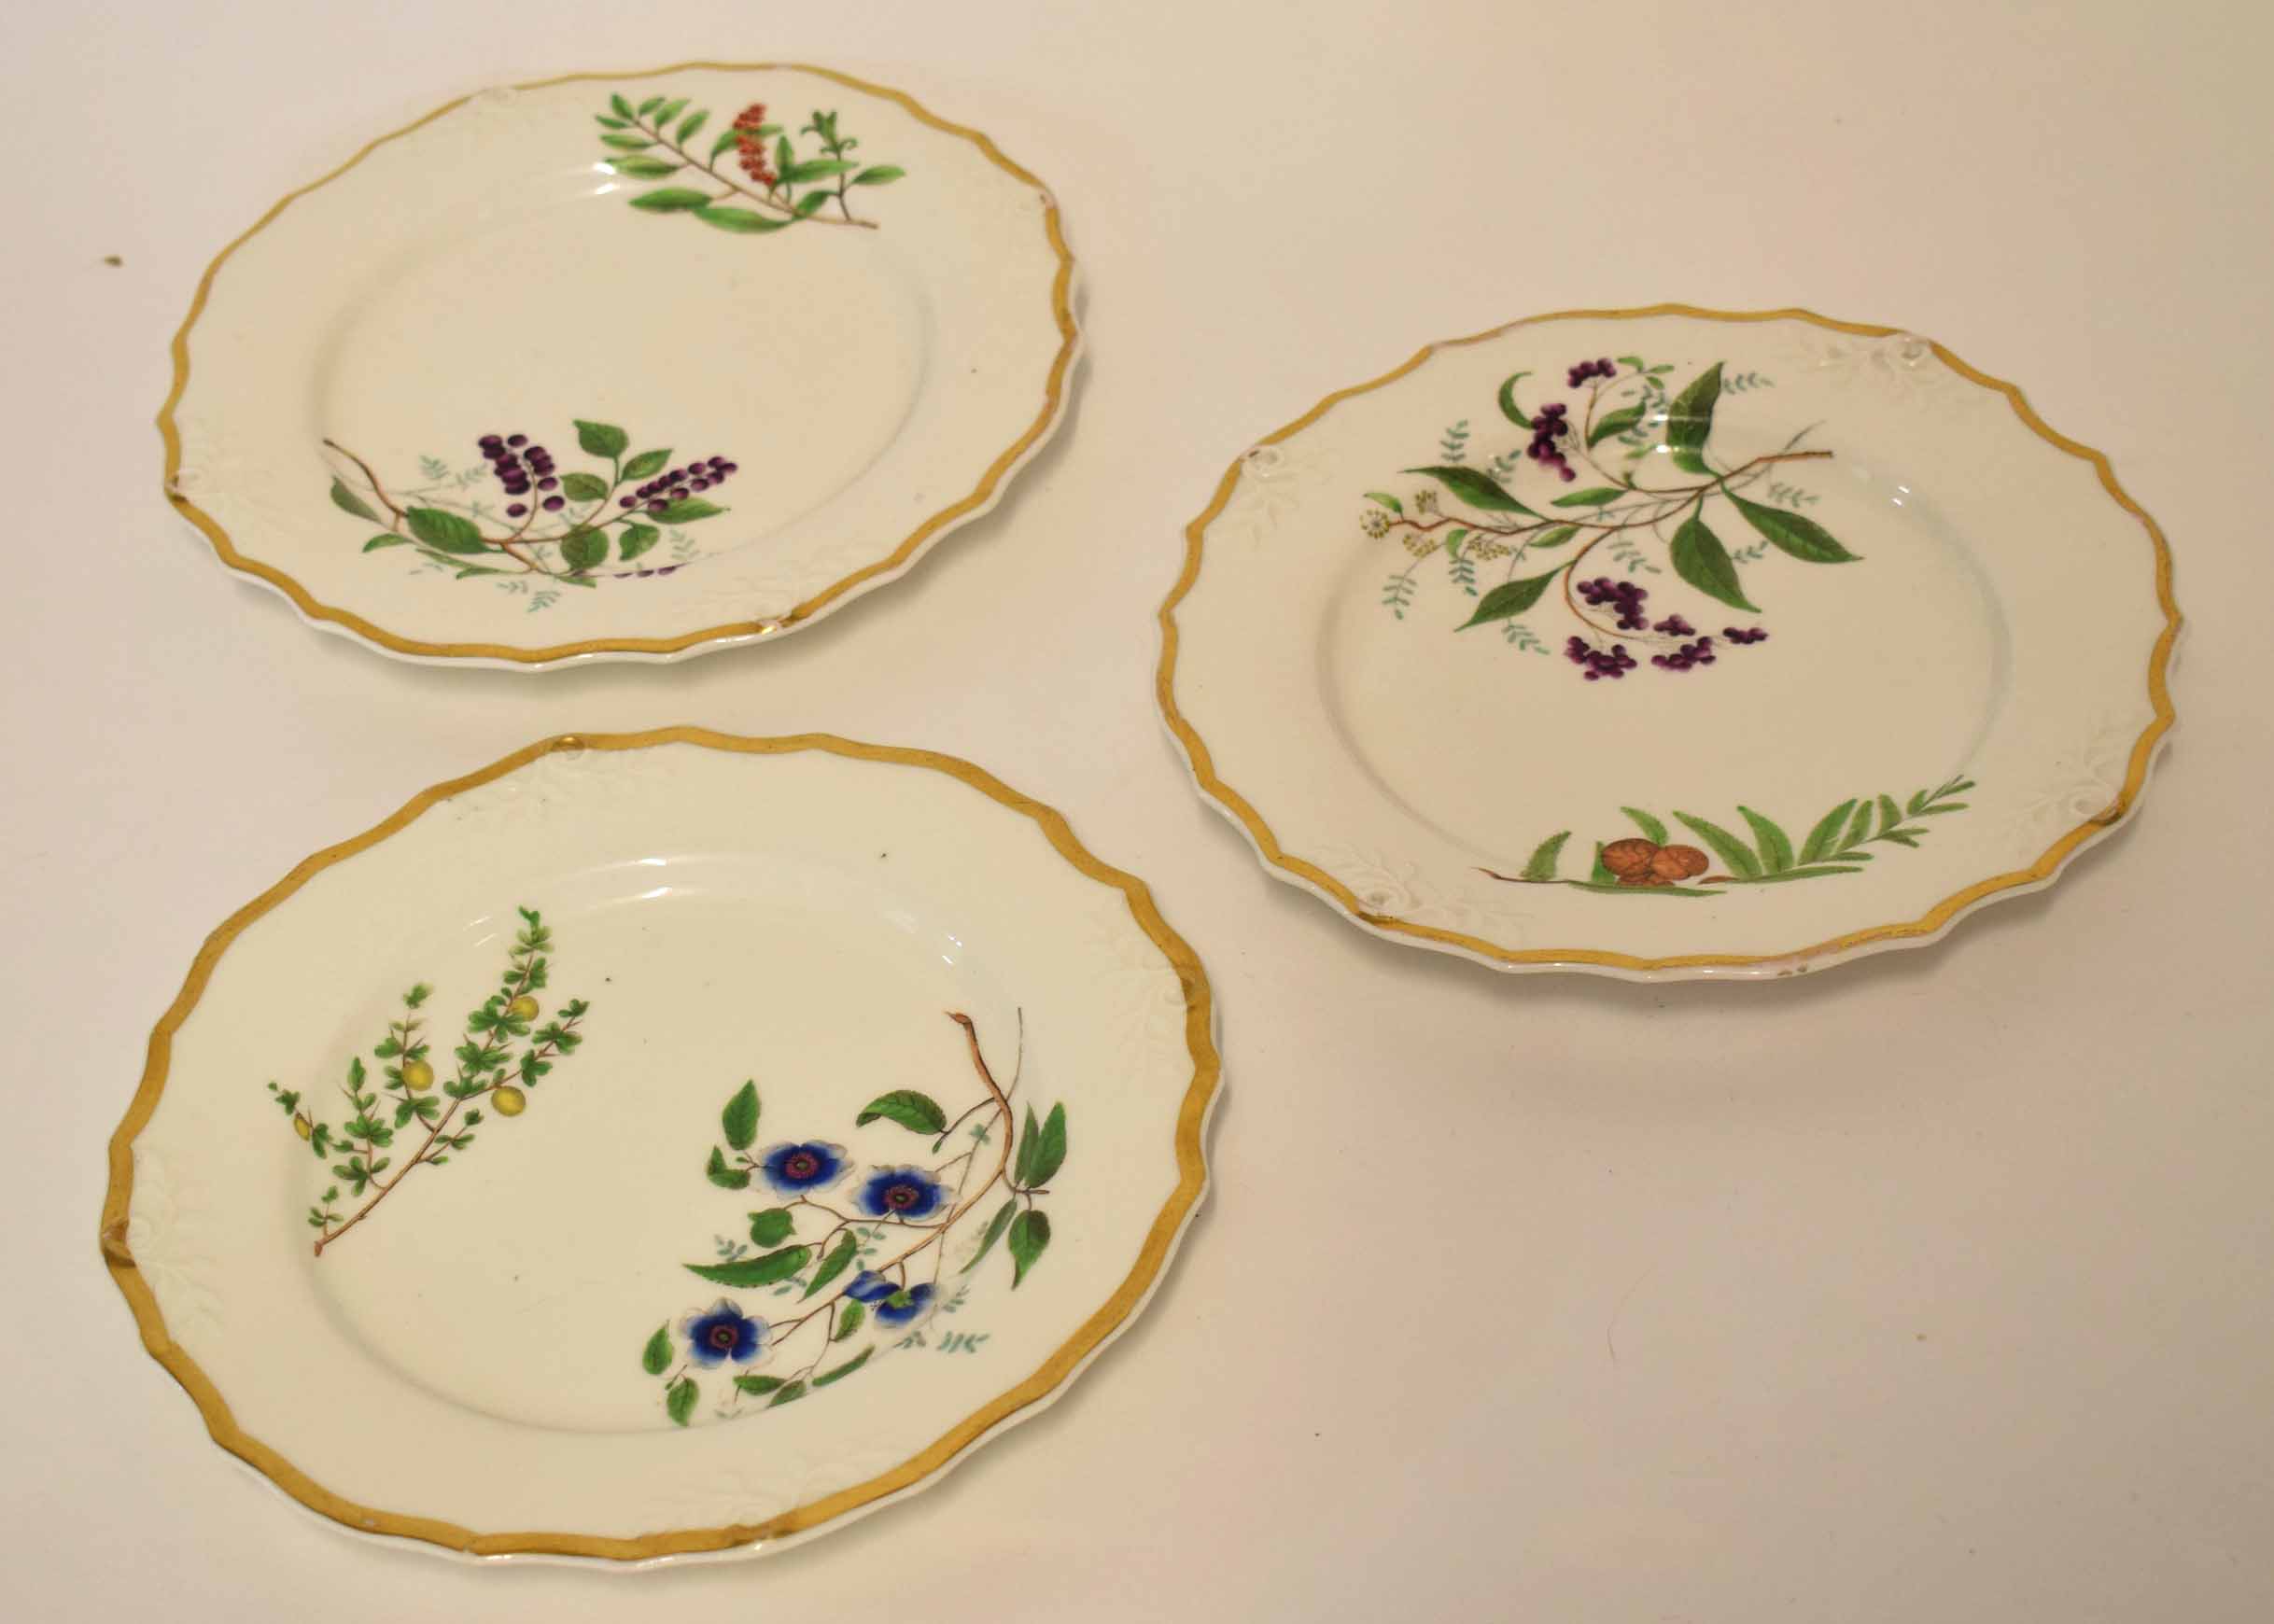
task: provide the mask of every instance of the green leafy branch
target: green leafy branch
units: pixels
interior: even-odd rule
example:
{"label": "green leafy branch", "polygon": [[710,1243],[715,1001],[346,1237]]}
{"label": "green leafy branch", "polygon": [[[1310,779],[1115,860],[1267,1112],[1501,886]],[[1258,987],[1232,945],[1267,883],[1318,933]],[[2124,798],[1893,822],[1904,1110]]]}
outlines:
{"label": "green leafy branch", "polygon": [[[512,530],[494,534],[466,513],[394,497],[366,460],[335,441],[325,439],[322,444],[356,466],[371,501],[335,475],[330,498],[343,512],[388,528],[364,542],[363,553],[405,546],[458,577],[512,573],[498,567],[509,563],[559,584],[591,587],[595,572],[612,556],[628,566],[656,546],[666,527],[695,523],[730,511],[695,495],[639,500],[640,483],[667,470],[673,454],[668,446],[631,453],[627,431],[612,424],[574,418],[580,448],[591,457],[608,459],[608,472],[573,471],[561,476],[558,488],[564,505],[551,516],[535,501]],[[627,486],[635,487],[629,508],[620,500]]]}
{"label": "green leafy branch", "polygon": [[[499,1117],[518,1116],[526,1108],[527,1096],[583,1039],[578,1029],[589,1007],[583,1000],[570,1000],[541,1026],[538,993],[547,987],[552,933],[536,910],[524,907],[498,989],[468,1015],[456,1049],[457,1073],[433,1093],[437,1080],[421,1010],[433,990],[427,983],[416,984],[402,996],[403,1014],[391,1021],[371,1053],[381,1064],[381,1082],[374,1087],[361,1055],[351,1057],[340,1090],[352,1113],[336,1127],[302,1107],[302,1092],[266,1085],[296,1132],[360,1205],[349,1214],[339,1211],[340,1187],[329,1187],[308,1213],[316,1255],[359,1224],[418,1166],[444,1164],[471,1147],[484,1114],[470,1102],[486,1097]],[[426,1127],[425,1137],[390,1177],[397,1133],[416,1125]]]}
{"label": "green leafy branch", "polygon": [[[763,235],[807,221],[876,230],[876,223],[852,215],[849,189],[887,185],[905,176],[898,165],[863,165],[849,156],[860,142],[839,133],[835,111],[815,111],[798,133],[816,136],[822,157],[800,159],[782,125],[765,121],[763,104],[747,108],[699,154],[693,143],[710,120],[708,109],[689,110],[689,99],[652,95],[636,105],[620,94],[611,96],[609,113],[597,115],[609,169],[635,180],[707,177],[711,188],[681,185],[642,192],[629,199],[632,207],[657,214],[686,214],[720,231]],[[719,161],[732,151],[739,157],[742,179],[721,168]],[[832,202],[838,207],[835,218],[822,213]]]}
{"label": "green leafy branch", "polygon": [[[1879,854],[1868,848],[1885,844],[1913,848],[1932,830],[1923,819],[1966,811],[1970,805],[1961,798],[1975,783],[1961,774],[1900,803],[1888,794],[1846,798],[1820,816],[1797,843],[1778,822],[1745,805],[1737,806],[1750,841],[1724,824],[1678,809],[1672,818],[1706,848],[1677,841],[1666,821],[1641,807],[1621,808],[1640,834],[1594,842],[1593,861],[1584,878],[1564,877],[1560,869],[1572,830],[1560,831],[1540,842],[1520,873],[1512,875],[1483,868],[1492,878],[1514,883],[1557,884],[1621,894],[1690,897],[1719,895],[1713,888],[1790,882],[1858,873]],[[1717,857],[1728,872],[1707,873]]]}
{"label": "green leafy branch", "polygon": [[[1728,466],[1711,455],[1709,445],[1724,385],[1723,363],[1716,362],[1670,398],[1660,376],[1672,369],[1625,356],[1619,375],[1588,385],[1584,410],[1560,441],[1600,482],[1531,506],[1509,483],[1522,458],[1511,450],[1480,469],[1455,456],[1404,471],[1430,479],[1469,511],[1438,515],[1416,501],[1412,513],[1388,493],[1368,493],[1376,509],[1363,519],[1369,536],[1395,536],[1418,558],[1442,549],[1456,587],[1473,589],[1473,563],[1487,548],[1507,559],[1501,583],[1483,593],[1460,630],[1510,620],[1531,609],[1560,583],[1563,605],[1588,631],[1604,639],[1678,642],[1679,636],[1620,628],[1589,610],[1574,594],[1580,568],[1604,545],[1628,570],[1655,569],[1632,544],[1650,537],[1664,544],[1674,572],[1694,589],[1733,609],[1759,614],[1740,577],[1739,561],[1706,520],[1708,502],[1722,503],[1770,547],[1803,563],[1850,563],[1858,557],[1820,525],[1797,511],[1806,495],[1781,482],[1772,486],[1773,504],[1748,499],[1745,493],[1781,465],[1831,458],[1830,450],[1797,448],[1809,430],[1796,432],[1782,449]],[[1674,468],[1699,478],[1677,484],[1644,484],[1635,474],[1599,462],[1595,450],[1612,439],[1635,443],[1629,461],[1661,449]],[[1521,403],[1518,372],[1499,391],[1499,411],[1512,423],[1537,435],[1538,417]],[[1530,556],[1577,541],[1573,551],[1544,571],[1520,574]],[[1411,594],[1383,599],[1402,618]],[[1766,386],[1756,374],[1742,374],[1747,388]],[[1466,553],[1453,543],[1468,538]]]}

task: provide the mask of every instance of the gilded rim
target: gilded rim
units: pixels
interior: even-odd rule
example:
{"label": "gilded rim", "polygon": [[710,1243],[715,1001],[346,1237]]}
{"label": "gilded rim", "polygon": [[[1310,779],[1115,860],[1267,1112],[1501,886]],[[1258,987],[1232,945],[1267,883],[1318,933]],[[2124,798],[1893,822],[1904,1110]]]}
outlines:
{"label": "gilded rim", "polygon": [[[428,788],[364,833],[316,853],[217,929],[200,949],[180,992],[153,1030],[140,1087],[108,1145],[109,1177],[99,1236],[105,1262],[133,1311],[146,1347],[195,1401],[215,1441],[304,1505],[357,1533],[396,1535],[481,1557],[540,1553],[632,1562],[755,1545],[805,1533],[920,1485],[994,1429],[1054,1394],[1124,1323],[1152,1291],[1206,1186],[1202,1134],[1221,1071],[1213,1035],[1213,993],[1196,955],[1160,915],[1144,882],[1100,861],[1080,844],[1063,816],[960,758],[919,749],[860,743],[823,733],[751,738],[682,726],[620,735],[567,735],[539,741],[471,774]],[[174,1341],[125,1239],[133,1196],[133,1142],[155,1110],[165,1085],[174,1035],[192,1012],[220,959],[237,935],[327,868],[380,843],[437,805],[559,750],[639,750],[663,744],[685,744],[734,753],[768,755],[812,751],[942,772],[1032,820],[1064,859],[1083,875],[1123,892],[1134,919],[1176,972],[1186,1001],[1185,1036],[1194,1068],[1173,1131],[1179,1182],[1149,1228],[1133,1267],[1108,1298],[1040,1367],[899,1465],[863,1483],[835,1492],[762,1523],[671,1531],[627,1539],[553,1532],[481,1533],[449,1522],[362,1505],[333,1493],[294,1466],[281,1452],[239,1428],[224,1397],[192,1358]]]}
{"label": "gilded rim", "polygon": [[511,86],[513,91],[535,91],[580,81],[644,79],[687,71],[807,73],[892,102],[927,125],[971,142],[997,167],[1043,194],[1046,233],[1058,262],[1050,304],[1061,343],[1048,371],[1042,405],[1027,428],[992,460],[968,494],[933,512],[883,556],[852,571],[776,618],[728,623],[667,637],[594,638],[537,648],[494,643],[429,642],[399,636],[351,611],[319,600],[288,572],[239,553],[224,527],[176,489],[182,448],[175,415],[190,381],[189,340],[224,263],[298,199],[344,175],[378,147],[410,134],[473,101],[479,91],[456,98],[407,125],[375,138],[330,173],[288,193],[216,256],[202,274],[187,315],[171,343],[173,383],[156,419],[164,447],[163,491],[169,502],[207,538],[221,563],[282,593],[311,623],[340,630],[393,653],[414,659],[500,661],[533,668],[595,655],[674,656],[709,645],[786,633],[811,623],[842,600],[903,573],[932,542],[990,508],[1008,476],[1047,439],[1063,408],[1068,379],[1081,343],[1071,299],[1075,262],[1065,240],[1056,195],[1036,176],[1004,154],[984,132],[938,118],[903,91],[823,67],[794,63],[725,63],[696,60],[625,73],[581,72]]}
{"label": "gilded rim", "polygon": [[[1208,746],[1175,704],[1174,680],[1180,635],[1173,612],[1200,578],[1206,530],[1227,505],[1244,467],[1244,453],[1227,469],[1208,507],[1187,526],[1184,568],[1158,613],[1163,644],[1157,673],[1157,703],[1200,790],[1245,832],[1267,866],[1284,879],[1316,892],[1368,930],[1473,957],[1500,968],[1589,966],[1636,975],[1727,970],[1795,971],[1874,947],[1925,945],[1980,903],[2049,883],[2080,847],[2123,820],[2143,790],[2156,752],[2176,719],[2168,688],[2169,665],[2183,621],[2172,592],[2172,562],[2165,537],[2154,519],[2120,486],[2104,454],[2056,432],[2039,416],[2016,385],[1983,372],[1934,341],[1928,341],[1938,359],[1970,382],[2004,396],[2024,426],[2048,443],[2093,467],[2109,496],[2141,524],[2153,546],[2156,596],[2165,623],[2151,650],[2145,681],[2155,716],[2132,746],[2123,787],[2109,806],[2058,836],[2030,865],[1971,884],[1911,919],[1860,930],[1782,952],[1752,955],[1695,954],[1649,958],[1587,947],[1516,949],[1467,933],[1411,922],[1369,910],[1351,889],[1315,862],[1287,850],[1254,805],[1217,775]],[[1331,393],[1301,416],[1256,441],[1248,450],[1286,440],[1316,422],[1338,403],[1395,383],[1439,352],[1489,341],[1524,327],[1569,319],[1628,319],[1672,315],[1736,323],[1798,320],[1830,330],[1869,337],[1891,337],[1907,329],[1833,319],[1797,307],[1733,313],[1677,302],[1643,307],[1568,310],[1531,316],[1478,333],[1425,345],[1401,365],[1369,381]]]}

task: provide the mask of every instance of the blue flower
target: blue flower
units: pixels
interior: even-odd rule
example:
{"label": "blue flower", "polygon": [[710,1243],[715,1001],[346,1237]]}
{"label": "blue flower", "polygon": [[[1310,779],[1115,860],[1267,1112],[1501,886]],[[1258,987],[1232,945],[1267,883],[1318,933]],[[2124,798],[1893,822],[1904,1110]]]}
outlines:
{"label": "blue flower", "polygon": [[736,1364],[747,1364],[758,1353],[769,1331],[765,1321],[744,1316],[737,1304],[722,1298],[709,1311],[688,1317],[681,1328],[688,1342],[691,1358],[698,1365],[714,1367],[730,1359]]}
{"label": "blue flower", "polygon": [[766,1181],[781,1193],[794,1195],[829,1185],[841,1177],[846,1169],[844,1147],[818,1141],[784,1142],[770,1148],[762,1155],[759,1166]]}
{"label": "blue flower", "polygon": [[893,1282],[874,1271],[863,1268],[846,1289],[845,1295],[854,1300],[863,1303],[873,1303],[892,1294],[898,1289]]}
{"label": "blue flower", "polygon": [[891,1293],[873,1308],[874,1318],[881,1324],[896,1326],[905,1325],[927,1311],[935,1294],[934,1285],[928,1283],[919,1283]]}
{"label": "blue flower", "polygon": [[857,1198],[862,1209],[874,1216],[907,1220],[923,1219],[938,1210],[948,1200],[944,1186],[926,1170],[911,1167],[879,1168],[873,1172]]}

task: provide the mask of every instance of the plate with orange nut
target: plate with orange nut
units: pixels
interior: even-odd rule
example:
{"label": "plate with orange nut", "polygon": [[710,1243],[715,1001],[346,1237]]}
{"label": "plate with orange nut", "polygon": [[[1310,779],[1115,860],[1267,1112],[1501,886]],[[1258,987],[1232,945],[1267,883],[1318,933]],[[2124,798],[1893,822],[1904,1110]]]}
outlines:
{"label": "plate with orange nut", "polygon": [[1379,935],[1511,970],[1584,970],[1635,978],[1789,976],[1885,948],[1930,943],[1982,903],[2043,887],[2134,809],[2173,717],[2166,679],[2179,623],[2166,540],[2098,454],[2048,427],[2017,390],[1916,334],[1789,311],[1740,314],[1676,306],[1558,314],[1426,348],[1391,373],[1337,394],[1241,455],[1187,535],[1186,567],[1165,606],[1158,700],[1201,791],[1246,833],[1266,866]]}

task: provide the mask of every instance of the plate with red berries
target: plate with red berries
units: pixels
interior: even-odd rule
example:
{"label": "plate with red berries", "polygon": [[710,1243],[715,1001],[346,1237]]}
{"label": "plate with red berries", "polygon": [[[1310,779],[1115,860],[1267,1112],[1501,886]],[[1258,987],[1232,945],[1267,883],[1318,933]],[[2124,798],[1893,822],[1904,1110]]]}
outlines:
{"label": "plate with red berries", "polygon": [[2048,427],[2016,389],[1916,334],[1791,311],[1732,313],[1670,306],[1555,314],[1426,348],[1392,372],[1335,395],[1241,455],[1187,533],[1186,567],[1163,608],[1158,703],[1201,791],[1248,835],[1270,873],[1310,889],[1375,933],[1509,970],[1584,970],[1635,978],[1780,976],[1932,939],[1981,903],[2041,888],[2134,808],[2173,716],[2166,678],[2180,623],[2166,540],[2097,453]]}
{"label": "plate with red berries", "polygon": [[980,133],[939,119],[903,93],[818,68],[695,63],[642,73],[579,75],[469,96],[373,142],[343,167],[284,199],[209,268],[174,347],[175,386],[161,414],[169,496],[228,567],[285,595],[310,623],[402,658],[537,669],[600,658],[665,660],[797,630],[902,573],[938,539],[989,509],[1059,422],[1079,339],[1071,301],[1074,268],[1051,193]]}

